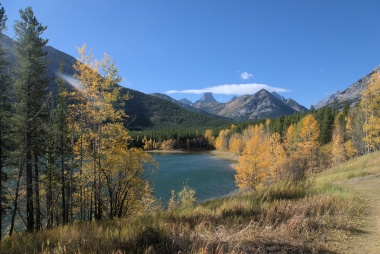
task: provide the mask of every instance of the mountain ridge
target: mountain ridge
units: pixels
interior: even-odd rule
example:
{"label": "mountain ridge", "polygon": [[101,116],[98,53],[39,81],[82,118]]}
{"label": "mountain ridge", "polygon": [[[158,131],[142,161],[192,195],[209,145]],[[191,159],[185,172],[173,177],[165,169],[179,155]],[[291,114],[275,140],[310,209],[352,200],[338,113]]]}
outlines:
{"label": "mountain ridge", "polygon": [[[133,98],[125,101],[125,105],[118,108],[124,110],[129,117],[125,122],[130,130],[138,130],[175,128],[179,129],[196,128],[205,128],[218,127],[223,125],[230,124],[231,121],[220,117],[215,117],[210,114],[191,111],[180,106],[173,102],[118,85],[121,89],[121,95],[130,94]],[[77,60],[73,57],[51,46],[46,46],[42,49],[47,52],[47,57],[48,62],[46,76],[51,80],[47,92],[57,93],[58,89],[54,79],[60,64],[62,58],[65,62],[64,73],[71,76],[75,73],[73,66]],[[4,34],[3,44],[9,49],[7,53],[11,68],[15,61],[13,47],[14,41]]]}
{"label": "mountain ridge", "polygon": [[[192,105],[197,108],[213,114],[233,119],[236,121],[246,121],[257,120],[263,118],[273,118],[279,116],[293,114],[297,112],[301,113],[308,110],[305,107],[299,104],[295,101],[291,99],[286,99],[274,92],[271,93],[264,89],[263,89],[252,95],[248,94],[239,97],[235,96],[225,103],[220,103],[216,101],[211,101],[206,103],[201,99],[206,97],[204,94],[198,102]],[[209,98],[213,95],[208,94]]]}
{"label": "mountain ridge", "polygon": [[[371,77],[375,72],[380,73],[380,65],[376,67],[369,73],[354,83],[338,94],[330,101],[323,106],[326,106],[333,107],[339,110],[343,109],[344,105],[347,104],[350,106],[353,106],[359,103],[361,96],[361,91],[365,88],[367,87],[370,82]],[[326,99],[326,101],[329,96],[328,96],[321,100],[322,101]]]}

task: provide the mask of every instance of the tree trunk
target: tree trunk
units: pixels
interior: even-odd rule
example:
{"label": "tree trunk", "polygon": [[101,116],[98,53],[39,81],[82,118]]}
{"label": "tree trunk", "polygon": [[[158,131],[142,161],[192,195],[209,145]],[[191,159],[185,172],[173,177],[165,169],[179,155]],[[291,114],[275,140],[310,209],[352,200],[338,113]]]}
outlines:
{"label": "tree trunk", "polygon": [[39,180],[39,173],[38,158],[37,154],[34,154],[34,158],[35,174],[35,192],[36,210],[36,229],[37,231],[41,229],[41,216],[40,203],[40,199]]}
{"label": "tree trunk", "polygon": [[14,209],[12,215],[11,221],[11,225],[9,233],[10,237],[12,235],[14,228],[15,219],[17,210],[18,210],[18,205],[19,189],[22,175],[23,171],[23,163],[21,158],[21,160],[19,170],[19,174],[17,183],[16,188],[16,190],[14,202]]}
{"label": "tree trunk", "polygon": [[26,137],[26,157],[27,189],[27,231],[31,233],[34,229],[34,215],[33,194],[33,167],[32,154],[32,150],[31,135],[30,130],[27,130]]}
{"label": "tree trunk", "polygon": [[53,198],[52,189],[52,157],[50,149],[48,147],[47,154],[48,158],[47,165],[47,181],[48,179],[47,187],[47,191],[46,200],[47,210],[46,214],[47,218],[47,228],[51,228],[53,223],[53,218],[52,207],[53,209],[52,202]]}
{"label": "tree trunk", "polygon": [[3,191],[2,193],[3,187],[3,150],[2,129],[2,115],[1,106],[0,109],[0,242],[2,238],[2,230],[3,212]]}
{"label": "tree trunk", "polygon": [[62,218],[63,224],[66,224],[68,222],[67,217],[67,209],[65,187],[65,175],[62,158],[61,159],[61,186],[62,210]]}

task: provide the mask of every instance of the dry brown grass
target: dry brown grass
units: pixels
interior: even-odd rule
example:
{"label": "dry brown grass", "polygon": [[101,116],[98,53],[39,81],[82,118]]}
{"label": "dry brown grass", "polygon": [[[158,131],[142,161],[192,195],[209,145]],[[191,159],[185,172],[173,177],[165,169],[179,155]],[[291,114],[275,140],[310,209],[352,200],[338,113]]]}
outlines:
{"label": "dry brown grass", "polygon": [[[110,221],[80,222],[32,234],[17,234],[3,241],[0,248],[0,253],[340,253],[348,250],[354,253],[360,252],[357,247],[358,240],[363,246],[362,250],[376,253],[378,246],[373,244],[378,235],[373,223],[380,223],[374,209],[380,208],[379,191],[380,176],[375,179],[365,176],[380,174],[380,152],[355,159],[321,173],[308,182],[282,182],[256,192],[246,193],[203,203],[193,208],[145,215]],[[371,216],[362,225],[364,210]],[[362,194],[363,199],[347,188],[352,188]],[[371,233],[375,238],[368,237]],[[372,191],[377,188],[377,192]]]}
{"label": "dry brown grass", "polygon": [[19,234],[4,240],[1,247],[1,253],[335,253],[335,242],[348,238],[357,228],[356,214],[360,213],[363,208],[359,199],[354,195],[341,188],[330,185],[318,186],[308,183],[294,183],[284,182],[256,192],[248,193],[207,202],[190,209],[178,210],[170,213],[166,212],[145,215],[132,218],[109,221],[89,222],[80,222],[46,231],[27,235]]}

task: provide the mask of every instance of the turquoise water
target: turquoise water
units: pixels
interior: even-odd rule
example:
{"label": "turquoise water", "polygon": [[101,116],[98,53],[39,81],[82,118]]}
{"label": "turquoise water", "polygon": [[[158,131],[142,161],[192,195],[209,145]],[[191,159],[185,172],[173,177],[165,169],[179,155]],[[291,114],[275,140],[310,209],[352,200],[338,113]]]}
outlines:
{"label": "turquoise water", "polygon": [[175,153],[171,154],[159,153],[151,153],[152,157],[160,164],[160,168],[157,171],[157,175],[152,176],[150,179],[155,181],[154,190],[157,197],[162,199],[165,204],[167,203],[171,195],[171,189],[178,193],[186,183],[193,189],[196,191],[196,197],[199,202],[203,202],[210,199],[221,197],[231,194],[237,190],[234,181],[235,171],[232,166],[233,162],[229,160],[219,159],[208,153]]}

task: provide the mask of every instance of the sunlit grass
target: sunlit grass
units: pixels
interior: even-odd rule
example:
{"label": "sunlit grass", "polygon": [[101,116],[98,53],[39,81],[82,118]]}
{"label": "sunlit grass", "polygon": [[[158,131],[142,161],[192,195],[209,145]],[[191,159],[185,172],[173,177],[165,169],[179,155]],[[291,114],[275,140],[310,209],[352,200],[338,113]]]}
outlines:
{"label": "sunlit grass", "polygon": [[347,180],[360,177],[364,177],[370,175],[375,175],[380,174],[380,151],[379,151],[363,156],[355,158],[339,165],[340,166],[333,167],[321,173],[316,179],[316,183],[319,184],[331,183],[338,184],[343,183]]}

